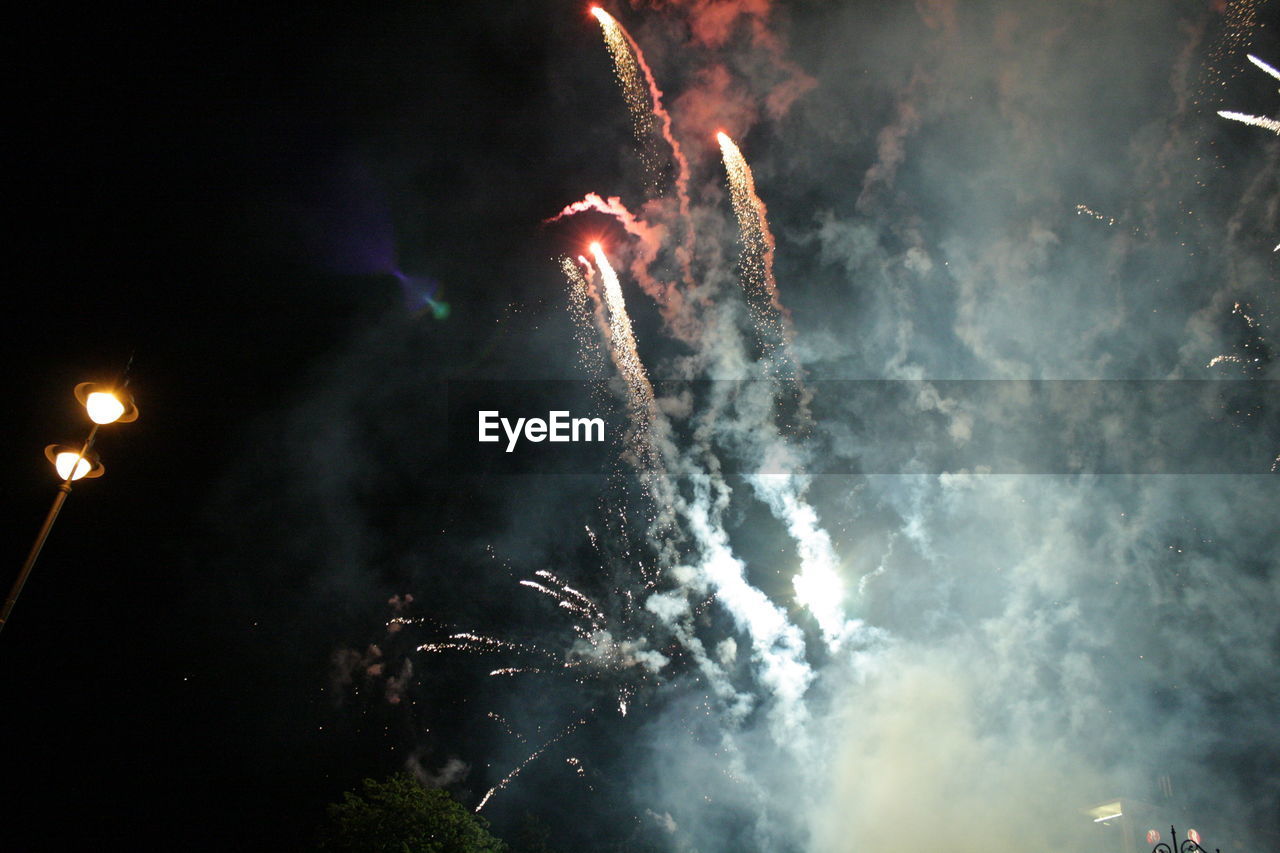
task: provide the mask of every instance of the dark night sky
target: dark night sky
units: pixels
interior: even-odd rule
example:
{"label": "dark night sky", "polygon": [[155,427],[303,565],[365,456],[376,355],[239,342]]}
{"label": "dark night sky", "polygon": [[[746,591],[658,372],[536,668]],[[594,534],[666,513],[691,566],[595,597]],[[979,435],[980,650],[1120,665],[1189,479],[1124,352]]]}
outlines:
{"label": "dark night sky", "polygon": [[[453,789],[471,805],[521,753],[475,720],[497,707],[554,729],[557,710],[475,678],[472,665],[413,658],[412,708],[389,705],[372,681],[362,695],[333,688],[334,653],[384,641],[389,596],[413,593],[418,616],[507,635],[537,636],[544,613],[510,594],[512,582],[545,565],[582,566],[596,558],[576,542],[597,498],[594,478],[523,479],[444,463],[471,448],[446,447],[443,380],[579,378],[556,255],[578,252],[579,227],[541,222],[590,190],[642,200],[629,121],[596,27],[580,2],[254,5],[174,4],[150,10],[26,8],[6,26],[7,388],[4,553],[15,574],[55,491],[40,449],[85,430],[71,390],[79,380],[112,378],[130,357],[141,419],[101,432],[106,477],[76,486],[0,641],[0,748],[10,793],[0,810],[0,848],[78,849],[121,839],[140,849],[307,849],[325,804],[364,777],[398,770],[413,753],[433,772],[457,756],[472,769]],[[1210,3],[1170,2],[1129,14],[1114,3],[1083,3],[1078,20],[1048,4],[987,3],[945,25],[947,4],[807,3],[774,3],[782,54],[817,82],[785,116],[767,116],[764,97],[785,77],[740,30],[726,47],[695,44],[684,3],[615,4],[663,81],[697,173],[695,201],[722,248],[706,274],[733,272],[732,217],[694,90],[753,107],[709,112],[745,137],[779,237],[779,271],[811,375],[821,378],[1278,378],[1270,353],[1230,310],[1242,298],[1275,327],[1276,139],[1178,104],[1179,52],[1190,39],[1189,91],[1233,67],[1211,107],[1275,113],[1275,86],[1224,44],[1225,16]],[[1046,553],[1129,566],[1117,610],[1081,593],[1077,622],[1103,621],[1110,655],[1145,648],[1136,617],[1177,618],[1253,601],[1200,648],[1235,679],[1216,680],[1187,663],[1174,674],[1206,685],[1192,698],[1168,699],[1159,678],[1130,663],[1096,662],[1092,677],[1142,687],[1098,702],[1149,725],[1133,743],[1169,744],[1199,723],[1244,732],[1277,708],[1275,479],[1250,476],[1242,487],[1118,485],[1093,501],[1044,489],[1029,498],[1052,531],[993,545],[953,512],[887,489],[856,512],[827,484],[814,491],[843,559],[890,578],[859,613],[918,651],[902,679],[947,669],[936,653],[988,616],[1043,638],[1050,656],[1084,654],[1073,623],[1034,623],[1031,601],[1069,599],[1081,577],[1023,584]],[[712,851],[731,810],[698,824],[651,789],[663,786],[661,731],[700,695],[684,675],[661,711],[608,722],[580,745],[584,754],[615,737],[637,745],[603,749],[589,799],[557,758],[495,821],[534,809],[583,851],[593,824],[563,807],[565,791],[606,826],[674,815],[689,833],[667,849]],[[1206,767],[1231,814],[1274,839],[1280,729],[1219,740]],[[1146,555],[1205,530],[1241,537],[1164,586]],[[728,522],[755,571],[783,531],[758,501]],[[443,321],[407,309],[394,268],[437,283],[451,310]],[[1196,372],[1225,345],[1265,357],[1245,376]],[[1104,236],[1075,207],[1081,202],[1137,225],[1131,238]],[[999,491],[973,524],[1033,530],[1032,520],[998,511]],[[657,314],[630,288],[639,335],[657,339]],[[1249,50],[1280,60],[1275,31],[1260,28]],[[1147,519],[1147,530],[1113,530],[1112,506]],[[716,90],[702,48],[738,81]],[[995,715],[975,727],[1018,748]],[[514,568],[486,575],[485,544]],[[992,659],[1018,669],[1017,654],[993,639]],[[837,771],[818,786],[839,796],[851,783]],[[670,790],[705,780],[692,760]],[[1042,677],[1071,694],[1067,664]],[[1156,776],[1138,759],[1112,777]],[[1067,742],[1075,721],[1043,724]],[[683,350],[654,343],[652,364]],[[831,450],[853,438],[832,427]],[[998,71],[976,71],[993,50]],[[723,613],[706,630],[732,631]],[[1240,515],[1217,512],[1223,493]]]}

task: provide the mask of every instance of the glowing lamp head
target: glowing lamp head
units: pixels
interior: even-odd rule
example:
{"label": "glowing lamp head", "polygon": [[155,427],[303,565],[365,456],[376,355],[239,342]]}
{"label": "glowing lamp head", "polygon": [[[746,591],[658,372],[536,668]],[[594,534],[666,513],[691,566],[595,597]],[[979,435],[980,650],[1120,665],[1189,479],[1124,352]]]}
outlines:
{"label": "glowing lamp head", "polygon": [[98,391],[88,395],[85,403],[85,407],[92,421],[99,424],[107,424],[115,422],[125,411],[125,406],[112,394],[108,392]]}
{"label": "glowing lamp head", "polygon": [[64,480],[68,479],[78,480],[84,477],[90,470],[91,466],[87,459],[82,458],[79,454],[72,452],[62,452],[56,454],[54,463],[59,476]]}
{"label": "glowing lamp head", "polygon": [[91,420],[95,423],[102,425],[113,423],[127,423],[136,420],[138,416],[138,409],[129,396],[119,392],[108,386],[90,382],[84,382],[75,387],[75,397],[85,408]]}
{"label": "glowing lamp head", "polygon": [[93,479],[102,476],[105,470],[95,453],[83,454],[80,449],[69,445],[50,445],[45,448],[45,456],[54,466],[60,478],[64,481],[69,479],[73,481],[85,478]]}

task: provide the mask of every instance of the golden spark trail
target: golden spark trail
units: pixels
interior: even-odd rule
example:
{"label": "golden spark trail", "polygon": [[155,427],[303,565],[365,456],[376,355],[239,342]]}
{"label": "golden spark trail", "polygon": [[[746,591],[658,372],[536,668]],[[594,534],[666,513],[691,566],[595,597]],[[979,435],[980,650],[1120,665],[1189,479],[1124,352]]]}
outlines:
{"label": "golden spark trail", "polygon": [[[632,117],[634,131],[638,142],[646,149],[655,129],[670,147],[676,168],[675,185],[682,215],[687,219],[689,212],[688,184],[690,171],[688,163],[672,130],[672,119],[662,102],[663,94],[638,44],[618,21],[597,6],[590,10],[601,24],[604,40],[614,62],[615,72]],[[661,171],[655,155],[648,153],[644,157],[646,165],[655,176]]]}
{"label": "golden spark trail", "polygon": [[[741,260],[743,283],[754,326],[764,354],[772,370],[781,378],[800,380],[800,370],[791,352],[793,334],[788,313],[780,301],[773,267],[775,240],[768,226],[766,206],[756,193],[752,172],[735,143],[724,132],[717,133],[731,192],[732,204],[739,224],[742,246]],[[780,359],[777,350],[782,350]]]}
{"label": "golden spark trail", "polygon": [[653,416],[656,410],[653,389],[643,364],[638,355],[633,331],[617,275],[604,253],[599,243],[592,243],[590,249],[601,276],[614,360],[628,389],[628,398],[634,425],[632,439],[634,449],[642,461],[642,470],[651,471],[656,463],[650,433]]}
{"label": "golden spark trail", "polygon": [[670,148],[675,168],[674,184],[684,233],[677,255],[682,269],[685,284],[692,286],[692,263],[694,236],[691,219],[689,194],[690,166],[674,134],[672,119],[662,102],[663,94],[638,44],[619,22],[598,6],[590,10],[600,23],[606,45],[614,61],[615,73],[632,116],[633,130],[642,151],[641,156],[655,188],[660,184],[661,164],[651,145],[655,127]]}
{"label": "golden spark trail", "polygon": [[633,131],[642,151],[641,157],[656,186],[660,165],[648,144],[655,130],[655,116],[651,106],[649,94],[642,82],[643,73],[631,48],[631,41],[619,23],[603,9],[594,6],[591,11],[601,25],[604,41],[613,61],[615,73],[631,116]]}
{"label": "golden spark trail", "polygon": [[586,372],[591,379],[598,380],[604,376],[604,358],[593,322],[594,312],[587,282],[579,265],[569,258],[561,258],[561,267],[569,283],[569,313],[574,326],[574,337],[580,359]]}
{"label": "golden spark trail", "polygon": [[587,719],[583,717],[576,720],[558,734],[547,741],[527,757],[500,781],[486,792],[474,811],[478,813],[483,809],[496,792],[504,789],[531,763],[537,759],[549,748],[587,723]]}

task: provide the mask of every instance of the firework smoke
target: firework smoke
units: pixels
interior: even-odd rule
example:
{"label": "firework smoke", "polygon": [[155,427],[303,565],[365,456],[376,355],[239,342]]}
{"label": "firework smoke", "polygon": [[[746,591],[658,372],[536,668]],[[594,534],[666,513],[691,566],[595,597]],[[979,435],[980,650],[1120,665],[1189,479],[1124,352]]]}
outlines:
{"label": "firework smoke", "polygon": [[568,205],[545,222],[552,223],[573,215],[590,211],[601,213],[613,218],[635,242],[628,270],[645,293],[656,302],[668,328],[681,340],[694,342],[702,331],[692,316],[681,289],[673,282],[664,282],[655,277],[650,271],[668,239],[670,229],[660,221],[662,214],[660,205],[652,202],[646,205],[641,215],[634,214],[617,196],[605,198],[596,193],[589,193],[581,200]]}
{"label": "firework smoke", "polygon": [[[567,621],[563,636],[518,644],[481,632],[450,632],[420,649],[502,659],[484,669],[521,690],[558,678],[591,687],[591,699],[539,734],[505,728],[530,754],[482,797],[481,808],[548,749],[601,718],[646,722],[654,781],[645,788],[675,848],[701,849],[840,850],[859,836],[887,849],[929,846],[927,812],[943,813],[965,838],[992,838],[998,849],[1020,851],[1046,827],[1074,838],[1080,806],[1133,789],[1145,770],[1106,764],[1131,739],[1185,771],[1216,746],[1187,723],[1205,718],[1156,708],[1216,696],[1268,695],[1269,662],[1240,637],[1267,635],[1273,573],[1264,564],[1232,578],[1239,588],[1214,587],[1214,568],[1257,559],[1236,541],[1266,541],[1267,487],[1198,482],[997,477],[965,469],[832,484],[804,476],[805,461],[821,451],[855,462],[876,451],[876,441],[858,433],[858,401],[821,401],[835,413],[819,434],[796,439],[778,413],[778,387],[801,380],[791,323],[774,276],[775,242],[750,168],[731,138],[718,136],[741,242],[741,278],[755,339],[738,327],[733,305],[681,303],[683,286],[653,276],[664,251],[694,246],[691,223],[715,221],[711,206],[691,211],[679,179],[680,219],[657,197],[631,212],[618,198],[591,193],[553,218],[592,210],[615,218],[629,238],[619,270],[657,303],[682,349],[670,359],[643,364],[617,272],[598,243],[587,258],[562,261],[580,353],[594,352],[594,379],[612,362],[625,388],[631,460],[664,519],[623,544],[616,531],[629,508],[606,505],[604,594],[571,568],[533,571],[518,584]],[[827,369],[918,380],[929,375],[1171,375],[1202,367],[1215,348],[1202,347],[1173,367],[1142,351],[1144,336],[1164,341],[1188,330],[1164,325],[1169,301],[1116,283],[1109,272],[1140,261],[1138,242],[1190,280],[1159,236],[1162,216],[1146,187],[1129,208],[1101,187],[1035,190],[1046,169],[1042,136],[1077,140],[1073,126],[1038,127],[1020,70],[1054,93],[1071,82],[1035,64],[1056,35],[1015,4],[999,21],[1002,54],[975,73],[959,48],[974,22],[940,0],[916,5],[927,27],[942,31],[937,69],[923,61],[900,71],[908,88],[887,128],[861,130],[881,157],[843,221],[838,198],[813,219],[814,273],[828,276],[867,312],[833,312],[806,342],[806,358],[826,348]],[[652,146],[661,132],[681,162],[658,91],[635,43],[608,14],[596,10],[650,172],[666,161]],[[965,153],[990,171],[941,188],[935,175],[954,164],[947,144],[920,163],[905,134],[934,147],[933,125],[957,103],[985,130],[1007,116],[1013,128],[989,163],[985,137]],[[937,418],[963,444],[965,413],[926,382],[900,419]],[[651,377],[759,376],[768,382],[718,383],[702,397],[656,397]],[[732,280],[710,233],[702,233],[698,261],[711,277]],[[1190,614],[1224,642],[1204,645],[1173,629]],[[645,720],[637,695],[652,686],[672,702]],[[1237,719],[1274,727],[1243,697]],[[695,4],[703,28],[730,4]],[[1160,150],[1158,177],[1176,176],[1175,153]],[[1097,243],[1080,252],[1062,234],[1071,227]],[[1063,214],[1063,198],[1088,197],[1116,217],[1081,204]],[[910,181],[924,201],[886,198]],[[748,475],[738,492],[724,471],[731,461]],[[1018,176],[1007,195],[989,174]],[[978,74],[977,100],[961,83]],[[1106,411],[1082,414],[1107,428]],[[1141,229],[1133,207],[1150,207]],[[717,825],[711,800],[730,817]],[[987,831],[997,803],[1002,825]],[[1186,758],[1166,743],[1190,744]],[[750,826],[731,838],[728,822]]]}

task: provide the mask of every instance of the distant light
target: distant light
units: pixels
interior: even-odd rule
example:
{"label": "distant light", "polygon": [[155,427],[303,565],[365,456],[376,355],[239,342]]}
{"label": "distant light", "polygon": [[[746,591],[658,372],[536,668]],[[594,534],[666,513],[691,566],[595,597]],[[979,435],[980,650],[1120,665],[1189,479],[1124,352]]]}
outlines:
{"label": "distant light", "polygon": [[1200,844],[1202,840],[1200,833],[1195,829],[1193,828],[1188,830],[1187,835],[1189,839],[1197,844]]}
{"label": "distant light", "polygon": [[1159,831],[1155,829],[1150,829],[1146,834],[1146,840],[1149,845],[1154,845],[1161,840],[1161,835]]}
{"label": "distant light", "polygon": [[113,423],[125,413],[125,406],[113,393],[97,391],[88,395],[85,404],[90,419],[96,423],[103,425]]}
{"label": "distant light", "polygon": [[[81,479],[89,472],[91,465],[89,461],[76,452],[63,451],[55,455],[55,467],[59,475],[64,481],[68,479],[77,480]],[[73,476],[72,471],[73,465],[75,470]]]}

